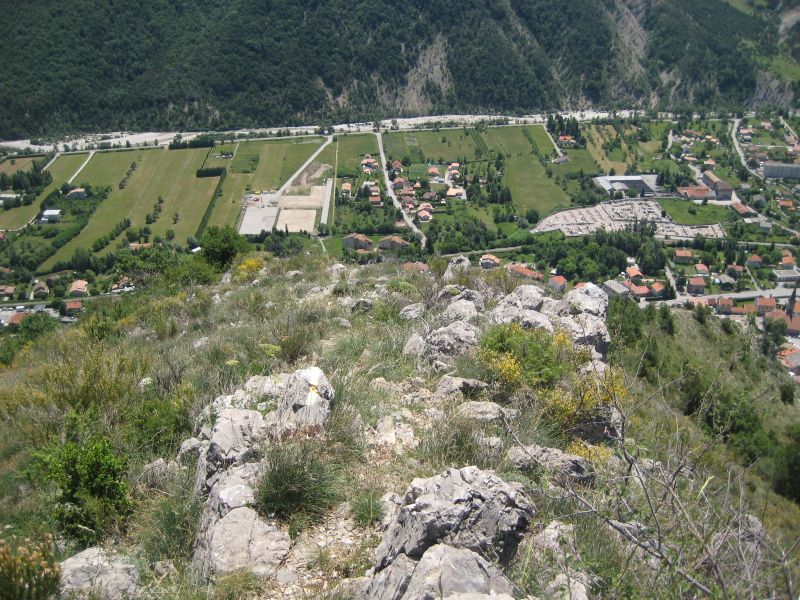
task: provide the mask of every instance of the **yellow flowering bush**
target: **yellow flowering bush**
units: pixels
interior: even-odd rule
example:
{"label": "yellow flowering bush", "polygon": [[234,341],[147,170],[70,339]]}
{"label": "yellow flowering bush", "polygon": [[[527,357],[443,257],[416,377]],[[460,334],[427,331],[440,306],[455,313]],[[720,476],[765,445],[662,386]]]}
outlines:
{"label": "yellow flowering bush", "polygon": [[14,538],[11,543],[0,538],[0,600],[43,600],[51,598],[57,594],[60,574],[60,566],[53,553],[53,539],[49,534],[42,543],[31,542],[27,539],[18,544]]}
{"label": "yellow flowering bush", "polygon": [[596,464],[606,464],[610,459],[612,455],[612,450],[608,447],[589,444],[582,440],[576,439],[567,447],[566,452],[572,454],[582,457]]}
{"label": "yellow flowering bush", "polygon": [[264,262],[262,258],[258,257],[251,257],[243,260],[238,266],[236,270],[237,276],[240,280],[254,280],[256,277],[264,266]]}

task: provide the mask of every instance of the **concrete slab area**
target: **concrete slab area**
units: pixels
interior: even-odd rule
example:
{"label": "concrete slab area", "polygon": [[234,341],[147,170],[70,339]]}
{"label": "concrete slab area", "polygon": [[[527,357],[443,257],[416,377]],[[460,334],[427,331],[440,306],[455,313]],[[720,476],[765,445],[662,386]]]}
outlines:
{"label": "concrete slab area", "polygon": [[299,232],[303,231],[310,232],[314,229],[316,214],[316,210],[281,209],[276,226],[278,230],[287,230],[290,232]]}
{"label": "concrete slab area", "polygon": [[280,210],[276,207],[255,205],[247,205],[239,230],[239,233],[243,235],[257,235],[263,231],[271,231]]}

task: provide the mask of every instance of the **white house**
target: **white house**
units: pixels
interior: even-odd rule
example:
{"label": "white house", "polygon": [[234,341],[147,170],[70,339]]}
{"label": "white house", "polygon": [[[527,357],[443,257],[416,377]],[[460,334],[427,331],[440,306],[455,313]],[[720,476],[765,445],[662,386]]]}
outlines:
{"label": "white house", "polygon": [[57,222],[61,220],[61,215],[62,211],[59,209],[47,209],[42,214],[42,222],[49,223]]}

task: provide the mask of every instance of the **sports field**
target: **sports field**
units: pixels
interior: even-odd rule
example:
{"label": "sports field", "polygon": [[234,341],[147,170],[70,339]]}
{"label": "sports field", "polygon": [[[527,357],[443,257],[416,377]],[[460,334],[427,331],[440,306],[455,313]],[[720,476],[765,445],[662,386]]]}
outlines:
{"label": "sports field", "polygon": [[464,129],[447,129],[436,132],[432,131],[416,131],[392,132],[383,136],[387,159],[391,158],[400,160],[407,156],[415,163],[431,162],[436,163],[463,161],[471,161],[475,159],[476,142],[471,132]]}
{"label": "sports field", "polygon": [[[505,181],[511,191],[513,203],[518,213],[523,214],[529,208],[536,208],[542,217],[557,207],[569,206],[569,199],[564,191],[551,178],[547,177],[545,169],[533,154],[531,144],[523,133],[523,127],[488,128],[485,138],[490,149],[503,152],[506,156],[506,174]],[[538,127],[532,127],[528,129],[533,133]]]}
{"label": "sports field", "polygon": [[[21,170],[25,170],[31,167],[35,159],[34,157],[19,157],[21,158],[8,159],[0,163],[0,173],[11,175]],[[41,157],[35,157],[41,160],[45,160],[45,158],[40,156]]]}
{"label": "sports field", "polygon": [[[166,230],[173,229],[178,244],[185,244],[187,238],[195,234],[218,181],[218,177],[196,178],[195,173],[203,164],[208,149],[199,149],[169,150],[160,149],[97,153],[79,175],[79,182],[95,185],[109,185],[112,189],[111,194],[98,208],[82,232],[42,265],[42,269],[50,268],[59,261],[68,260],[79,247],[90,248],[94,241],[106,234],[122,219],[129,218],[133,227],[145,226],[145,216],[152,211],[159,197],[165,198],[157,221],[150,225],[153,236],[166,234]],[[124,189],[119,190],[119,183],[135,160],[137,166],[127,181]],[[118,243],[114,239],[103,252],[111,251]],[[177,223],[172,222],[177,212]]]}
{"label": "sports field", "polygon": [[0,229],[14,229],[22,227],[38,214],[42,202],[44,198],[67,181],[86,160],[87,153],[69,154],[59,156],[48,169],[53,175],[53,182],[47,186],[31,205],[0,212]]}

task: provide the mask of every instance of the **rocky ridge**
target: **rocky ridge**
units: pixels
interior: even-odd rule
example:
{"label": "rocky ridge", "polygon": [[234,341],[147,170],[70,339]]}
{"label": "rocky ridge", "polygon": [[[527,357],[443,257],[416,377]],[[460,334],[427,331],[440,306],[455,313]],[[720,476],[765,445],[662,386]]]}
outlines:
{"label": "rocky ridge", "polygon": [[[388,492],[381,499],[383,517],[375,532],[356,527],[347,502],[293,538],[286,523],[257,511],[255,499],[264,464],[274,446],[293,436],[325,437],[337,394],[321,368],[311,365],[289,373],[252,377],[234,393],[217,397],[199,416],[193,437],[186,439],[173,459],[160,459],[146,466],[141,480],[151,487],[193,469],[194,494],[204,502],[189,566],[201,579],[212,583],[222,576],[243,572],[274,583],[263,598],[301,598],[307,589],[317,589],[322,579],[312,560],[319,548],[345,552],[363,543],[376,545],[369,570],[339,582],[337,598],[388,600],[525,598],[506,572],[521,548],[534,552],[546,568],[545,597],[588,598],[593,576],[571,567],[579,557],[572,526],[559,521],[537,522],[537,497],[522,484],[506,480],[492,470],[458,464],[429,477],[413,479],[402,495]],[[457,358],[474,353],[483,329],[497,323],[518,323],[522,328],[565,332],[590,357],[584,369],[602,378],[610,338],[605,323],[609,299],[601,289],[589,283],[557,300],[537,285],[523,285],[504,295],[491,288],[476,289],[455,283],[468,269],[468,261],[461,256],[450,263],[442,281],[448,282],[430,303],[409,304],[400,310],[400,318],[413,323],[402,353],[437,381],[430,387],[421,376],[394,383],[375,377],[370,386],[385,398],[386,414],[370,425],[354,415],[353,422],[364,434],[370,459],[377,464],[418,447],[425,433],[455,415],[472,423],[502,427],[518,418],[515,409],[480,398],[488,383],[455,376]],[[91,591],[103,598],[149,597],[148,584],[132,556],[92,547],[62,563],[62,595]],[[544,488],[562,489],[595,485],[596,465],[587,458],[538,444],[507,443],[495,436],[481,439],[487,452],[505,456],[505,464],[521,474],[545,473]],[[614,446],[620,438],[620,416],[612,406],[604,406],[575,429],[585,442]],[[334,297],[335,283],[307,293],[306,300],[326,297],[352,312],[370,311],[375,301],[393,295],[384,285],[359,297]],[[329,275],[350,281],[352,270],[335,264]],[[727,539],[715,543],[726,548]]]}

